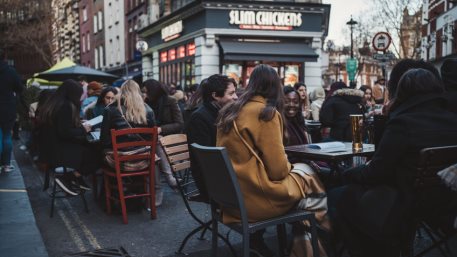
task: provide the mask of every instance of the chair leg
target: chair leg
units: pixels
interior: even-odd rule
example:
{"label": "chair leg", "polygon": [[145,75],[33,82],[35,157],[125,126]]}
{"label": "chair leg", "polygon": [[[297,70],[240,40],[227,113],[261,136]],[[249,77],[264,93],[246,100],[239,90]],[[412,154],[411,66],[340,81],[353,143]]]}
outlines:
{"label": "chair leg", "polygon": [[82,200],[84,205],[85,212],[88,213],[89,213],[89,212],[86,199],[85,198],[85,190],[82,190],[80,194]]}
{"label": "chair leg", "polygon": [[[204,237],[206,233],[207,229],[208,231],[209,226],[205,226],[202,231],[202,232],[198,238],[199,240],[203,240],[205,239]],[[211,221],[208,223],[211,224]]]}
{"label": "chair leg", "polygon": [[125,198],[123,190],[123,182],[121,177],[117,177],[118,191],[119,196],[119,200],[121,207],[122,215],[124,224],[128,224],[128,222],[126,206]]}
{"label": "chair leg", "polygon": [[182,254],[182,251],[188,240],[191,237],[195,234],[199,232],[199,231],[203,229],[207,229],[207,227],[213,222],[211,221],[208,222],[199,226],[193,230],[185,237],[180,246],[177,252],[176,250],[177,255],[178,254]]}
{"label": "chair leg", "polygon": [[[155,187],[156,182],[155,179],[155,173],[156,171],[154,167],[152,171],[149,175],[149,193],[150,205],[151,215],[151,219],[156,219],[157,217],[157,211],[155,201],[156,194]],[[147,180],[146,177],[145,180]]]}
{"label": "chair leg", "polygon": [[250,236],[249,232],[243,233],[242,246],[243,252],[242,256],[245,257],[249,257],[250,255],[250,246],[249,241]]}
{"label": "chair leg", "polygon": [[111,190],[109,184],[109,176],[105,175],[104,176],[105,193],[106,209],[107,213],[110,214],[111,214],[112,211],[111,206]]}
{"label": "chair leg", "polygon": [[[218,239],[218,222],[215,217],[214,219],[213,217],[212,222],[212,255],[210,256],[217,257]],[[214,215],[213,216],[214,218]]]}
{"label": "chair leg", "polygon": [[57,185],[54,179],[53,184],[53,189],[51,195],[51,205],[50,216],[52,219],[53,215],[55,203],[56,193],[56,187]]}
{"label": "chair leg", "polygon": [[278,226],[277,224],[277,228],[278,246],[278,252],[280,257],[284,257],[287,256],[287,251],[286,247],[287,237],[285,226],[285,224],[279,224]]}
{"label": "chair leg", "polygon": [[311,232],[311,241],[313,253],[313,257],[320,257],[320,255],[318,243],[318,238],[317,231],[316,226],[317,228],[317,223],[315,217],[313,216],[308,220],[310,220]]}
{"label": "chair leg", "polygon": [[50,169],[48,168],[46,168],[44,182],[43,187],[43,191],[47,190],[49,187],[50,173]]}

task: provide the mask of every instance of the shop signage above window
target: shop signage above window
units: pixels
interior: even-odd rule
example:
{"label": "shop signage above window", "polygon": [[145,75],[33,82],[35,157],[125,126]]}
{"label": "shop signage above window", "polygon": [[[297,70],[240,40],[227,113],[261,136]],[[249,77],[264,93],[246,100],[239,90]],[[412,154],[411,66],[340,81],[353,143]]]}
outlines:
{"label": "shop signage above window", "polygon": [[287,12],[279,12],[257,11],[248,11],[232,10],[229,14],[229,23],[233,25],[239,25],[240,29],[267,30],[291,30],[295,27],[300,27],[302,24],[302,17],[301,13]]}
{"label": "shop signage above window", "polygon": [[164,63],[170,61],[178,60],[182,58],[189,57],[195,55],[195,44],[196,43],[192,42],[185,45],[182,45],[160,52],[160,63]]}
{"label": "shop signage above window", "polygon": [[161,30],[161,34],[162,40],[164,40],[166,42],[174,39],[179,37],[181,32],[183,31],[183,26],[182,21],[178,21],[166,27],[165,27]]}

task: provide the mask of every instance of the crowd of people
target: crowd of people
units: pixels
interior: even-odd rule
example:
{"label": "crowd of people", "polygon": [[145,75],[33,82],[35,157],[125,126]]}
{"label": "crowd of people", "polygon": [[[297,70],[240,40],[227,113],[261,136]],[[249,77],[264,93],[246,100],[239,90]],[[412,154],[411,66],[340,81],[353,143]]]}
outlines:
{"label": "crowd of people", "polygon": [[[35,133],[34,141],[38,146],[39,160],[54,168],[62,167],[66,172],[64,176],[56,178],[56,183],[69,194],[76,195],[82,190],[91,190],[83,178],[98,171],[106,159],[104,155],[112,149],[111,130],[139,127],[158,127],[158,137],[186,132],[189,144],[196,143],[207,146],[222,146],[226,148],[240,184],[250,221],[259,221],[282,215],[293,209],[313,211],[322,230],[333,238],[332,244],[343,245],[351,256],[398,256],[406,239],[406,225],[413,212],[412,178],[419,151],[426,147],[450,145],[457,145],[457,60],[446,60],[440,72],[432,65],[423,61],[402,60],[393,69],[389,79],[379,78],[373,87],[348,88],[344,82],[334,82],[328,91],[320,87],[309,93],[305,83],[297,83],[292,87],[282,85],[279,75],[270,65],[260,64],[251,72],[247,87],[240,90],[235,80],[225,75],[216,74],[204,79],[184,92],[176,85],[169,86],[153,79],[138,83],[132,80],[125,81],[119,89],[94,81],[86,83],[83,77],[80,81],[68,79],[56,91],[42,90],[34,115]],[[288,157],[284,146],[308,144],[312,142],[305,120],[321,121],[324,141],[352,141],[350,114],[360,114],[367,120],[382,114],[387,122],[376,131],[381,134],[374,156],[366,164],[341,171],[337,184],[329,184],[320,173],[325,163],[317,165],[309,160]],[[12,109],[14,92],[19,95],[22,89],[18,79],[0,63],[0,77],[12,86],[0,87],[1,143],[0,148],[2,171],[10,172],[11,130],[15,115]],[[294,224],[294,242],[292,256],[311,256],[306,224]],[[429,213],[435,217],[442,215],[455,218],[457,214],[456,200],[448,195],[429,196],[440,203]],[[258,256],[275,256],[263,240],[264,229],[250,236],[252,253]],[[170,188],[177,185],[162,147],[158,143],[159,170]],[[191,171],[203,201],[210,202],[204,178],[197,163],[191,161]],[[229,223],[241,220],[236,210],[222,209],[223,221]],[[88,132],[100,130],[99,145],[87,141]],[[100,124],[92,126],[84,121],[100,116],[104,118]],[[320,244],[321,257],[330,251],[328,242]],[[159,182],[156,203],[160,206],[163,195]],[[453,226],[454,220],[444,220],[440,226]],[[129,141],[134,135],[126,135],[120,141]],[[370,197],[370,203],[366,204],[366,197]]]}

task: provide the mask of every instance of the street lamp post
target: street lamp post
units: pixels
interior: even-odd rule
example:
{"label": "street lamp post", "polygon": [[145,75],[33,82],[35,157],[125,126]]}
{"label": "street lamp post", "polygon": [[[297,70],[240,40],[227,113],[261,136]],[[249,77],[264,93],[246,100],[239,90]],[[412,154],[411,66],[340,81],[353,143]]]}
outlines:
{"label": "street lamp post", "polygon": [[350,26],[350,30],[351,32],[350,36],[351,44],[351,58],[354,58],[353,47],[353,26],[359,23],[357,23],[357,22],[353,20],[353,19],[351,14],[351,19],[346,24]]}

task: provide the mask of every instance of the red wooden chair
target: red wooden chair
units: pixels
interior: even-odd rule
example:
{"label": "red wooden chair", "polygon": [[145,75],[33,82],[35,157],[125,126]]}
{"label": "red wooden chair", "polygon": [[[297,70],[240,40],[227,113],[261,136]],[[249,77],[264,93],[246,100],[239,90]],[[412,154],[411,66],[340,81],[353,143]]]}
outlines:
{"label": "red wooden chair", "polygon": [[[125,200],[133,198],[144,197],[149,198],[149,207],[151,211],[151,219],[155,219],[157,215],[156,213],[155,198],[155,158],[157,138],[157,127],[152,128],[133,128],[118,130],[111,129],[113,152],[113,157],[115,165],[114,169],[107,167],[103,168],[107,212],[111,214],[111,200],[115,200],[120,202],[124,225],[128,223],[126,204]],[[144,192],[126,195],[125,196],[123,179],[129,177],[143,177]],[[122,168],[126,162],[135,161],[148,160],[150,164],[145,170],[126,171]],[[146,152],[129,155],[123,155],[119,153],[133,149],[131,148],[149,146],[151,148]],[[120,136],[127,136],[128,134],[134,141],[124,142],[122,143],[118,142]],[[115,178],[117,184],[110,184],[110,178]],[[112,194],[112,190],[117,190],[117,196]],[[142,138],[149,138],[151,139],[145,140]]]}

